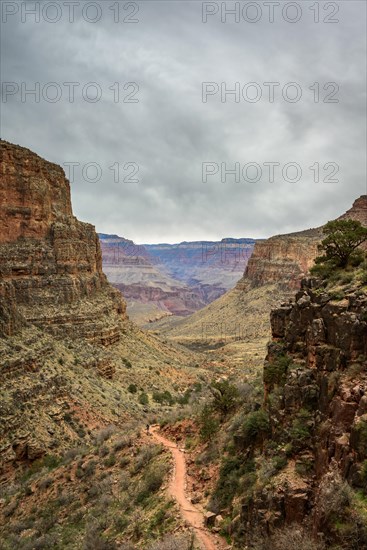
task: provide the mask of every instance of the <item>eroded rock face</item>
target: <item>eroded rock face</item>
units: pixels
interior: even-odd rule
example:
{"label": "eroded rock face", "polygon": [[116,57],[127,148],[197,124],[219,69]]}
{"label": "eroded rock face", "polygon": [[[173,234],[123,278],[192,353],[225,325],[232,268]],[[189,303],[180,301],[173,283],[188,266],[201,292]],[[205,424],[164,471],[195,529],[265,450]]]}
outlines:
{"label": "eroded rock face", "polygon": [[59,337],[85,338],[91,342],[107,346],[119,341],[121,334],[121,323],[126,319],[125,306],[120,293],[109,285],[102,269],[102,258],[98,237],[92,225],[78,221],[72,214],[69,184],[61,167],[46,161],[27,149],[1,141],[0,212],[0,336],[10,336],[16,333],[23,323],[31,323]]}
{"label": "eroded rock face", "polygon": [[27,149],[1,141],[0,217],[0,243],[13,242],[20,237],[27,238],[42,239],[47,236],[52,223],[63,217],[72,217],[72,211],[69,185],[62,168],[41,158]]}
{"label": "eroded rock face", "polygon": [[[251,524],[259,526],[266,532],[287,523],[311,520],[316,530],[322,529],[322,515],[320,511],[320,489],[329,478],[340,478],[356,488],[362,488],[364,484],[362,470],[367,453],[367,296],[360,286],[346,288],[343,296],[336,297],[317,284],[316,279],[304,279],[293,303],[286,303],[271,312],[271,321],[273,340],[269,345],[264,370],[265,406],[271,418],[271,438],[281,446],[288,438],[293,450],[284,469],[271,487],[257,494],[252,503],[243,507],[243,518]],[[306,464],[308,471],[301,473]]]}
{"label": "eroded rock face", "polygon": [[309,234],[292,235],[276,236],[264,241],[256,243],[253,254],[249,261],[245,274],[256,286],[271,283],[278,282],[290,289],[298,289],[300,280],[308,273],[318,253],[318,245],[322,239],[322,233],[320,228],[316,230],[310,230]]}
{"label": "eroded rock face", "polygon": [[342,215],[339,219],[352,219],[358,221],[363,225],[367,225],[367,195],[363,195],[355,200],[351,209],[349,209],[346,213]]}

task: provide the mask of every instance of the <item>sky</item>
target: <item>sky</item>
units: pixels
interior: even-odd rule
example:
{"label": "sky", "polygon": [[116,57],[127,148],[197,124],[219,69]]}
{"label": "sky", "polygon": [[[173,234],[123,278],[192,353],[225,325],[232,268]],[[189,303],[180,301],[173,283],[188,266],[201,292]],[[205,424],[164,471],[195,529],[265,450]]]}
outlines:
{"label": "sky", "polygon": [[31,149],[44,158],[62,165],[70,181],[74,214],[80,219],[94,224],[99,232],[118,234],[139,243],[175,242],[240,237],[262,238],[318,226],[348,210],[356,198],[366,192],[366,5],[364,1],[233,2],[163,1],[118,2],[114,1],[44,1],[38,2],[2,2],[1,65],[1,138]]}

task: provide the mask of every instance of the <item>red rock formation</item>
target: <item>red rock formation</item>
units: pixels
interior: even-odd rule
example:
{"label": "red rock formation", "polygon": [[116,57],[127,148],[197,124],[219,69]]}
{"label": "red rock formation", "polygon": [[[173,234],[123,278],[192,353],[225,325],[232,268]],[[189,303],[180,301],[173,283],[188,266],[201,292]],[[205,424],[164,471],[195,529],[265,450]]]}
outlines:
{"label": "red rock formation", "polygon": [[108,345],[119,341],[121,333],[121,322],[126,318],[125,307],[121,294],[110,286],[102,270],[102,257],[98,238],[92,225],[78,221],[72,214],[69,183],[60,167],[46,161],[27,149],[1,141],[0,209],[0,335],[12,335],[19,329],[21,322],[29,322],[58,336],[82,337],[99,344]]}
{"label": "red rock formation", "polygon": [[363,225],[367,226],[367,195],[363,195],[354,201],[352,208],[350,209],[344,214],[337,219],[352,219],[358,221]]}

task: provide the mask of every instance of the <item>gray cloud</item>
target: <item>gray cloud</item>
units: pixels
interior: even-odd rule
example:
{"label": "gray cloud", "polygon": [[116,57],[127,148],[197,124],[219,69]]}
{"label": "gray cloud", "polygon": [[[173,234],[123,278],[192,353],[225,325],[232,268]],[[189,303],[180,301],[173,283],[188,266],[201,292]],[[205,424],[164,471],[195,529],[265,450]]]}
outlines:
{"label": "gray cloud", "polygon": [[[262,2],[263,18],[257,23],[221,23],[219,15],[209,18],[206,24],[201,23],[202,2],[139,2],[138,24],[113,23],[112,0],[101,2],[102,19],[94,25],[85,21],[79,12],[86,2],[80,2],[74,23],[68,23],[66,8],[60,0],[63,18],[53,25],[44,21],[22,23],[19,14],[9,17],[2,30],[2,80],[28,84],[58,82],[64,94],[58,103],[22,101],[19,94],[2,103],[2,137],[30,148],[42,156],[62,165],[67,162],[99,163],[102,173],[101,181],[94,183],[83,180],[81,168],[76,169],[72,190],[74,212],[80,218],[95,224],[98,231],[116,233],[139,242],[168,242],[241,236],[262,237],[318,225],[348,209],[355,198],[366,191],[366,165],[365,2],[337,2],[339,24],[313,23],[312,2],[298,1],[303,13],[300,22],[289,24],[277,15],[275,23],[269,23]],[[265,82],[279,82],[273,104],[263,98],[256,103],[228,101],[222,104],[219,93],[203,103],[201,97],[202,82],[225,82],[230,89],[236,83],[258,82],[266,94]],[[263,169],[263,178],[258,182],[236,182],[230,177],[222,184],[219,173],[202,183],[202,162],[227,163],[229,168],[238,163],[257,162]],[[108,88],[115,83],[137,82],[139,103],[115,103],[113,91]],[[319,161],[321,178],[331,171],[322,169],[327,162],[339,163],[338,183],[314,182],[310,166]],[[81,85],[94,81],[101,86],[103,95],[99,103],[88,103],[80,96]],[[281,169],[287,162],[298,162],[304,174],[298,183],[290,183],[281,178]],[[297,82],[302,90],[302,99],[295,104],[282,99],[281,89],[288,82]],[[139,183],[122,182],[129,171],[122,168],[127,161],[139,164]],[[321,100],[333,89],[322,90],[327,81],[339,84],[338,103],[325,103]],[[269,183],[263,162],[280,162],[275,182]],[[65,82],[80,82],[74,103],[68,103]],[[320,83],[321,102],[315,104],[310,87],[315,81]],[[116,163],[121,165],[121,181],[115,183],[110,167]],[[330,12],[325,2],[320,2],[320,18]]]}

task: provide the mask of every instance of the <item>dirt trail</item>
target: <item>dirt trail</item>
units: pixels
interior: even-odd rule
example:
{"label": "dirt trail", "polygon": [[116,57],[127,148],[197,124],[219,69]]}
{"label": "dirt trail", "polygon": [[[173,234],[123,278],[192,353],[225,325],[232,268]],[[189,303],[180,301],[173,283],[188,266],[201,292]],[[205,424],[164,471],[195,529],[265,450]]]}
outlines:
{"label": "dirt trail", "polygon": [[177,502],[180,508],[181,515],[193,529],[202,550],[216,550],[228,548],[222,538],[211,533],[204,527],[204,514],[195,507],[186,496],[186,462],[184,453],[179,449],[175,443],[160,435],[158,426],[152,426],[151,432],[155,440],[170,449],[172,455],[174,460],[174,472],[170,482],[169,491],[171,495]]}

